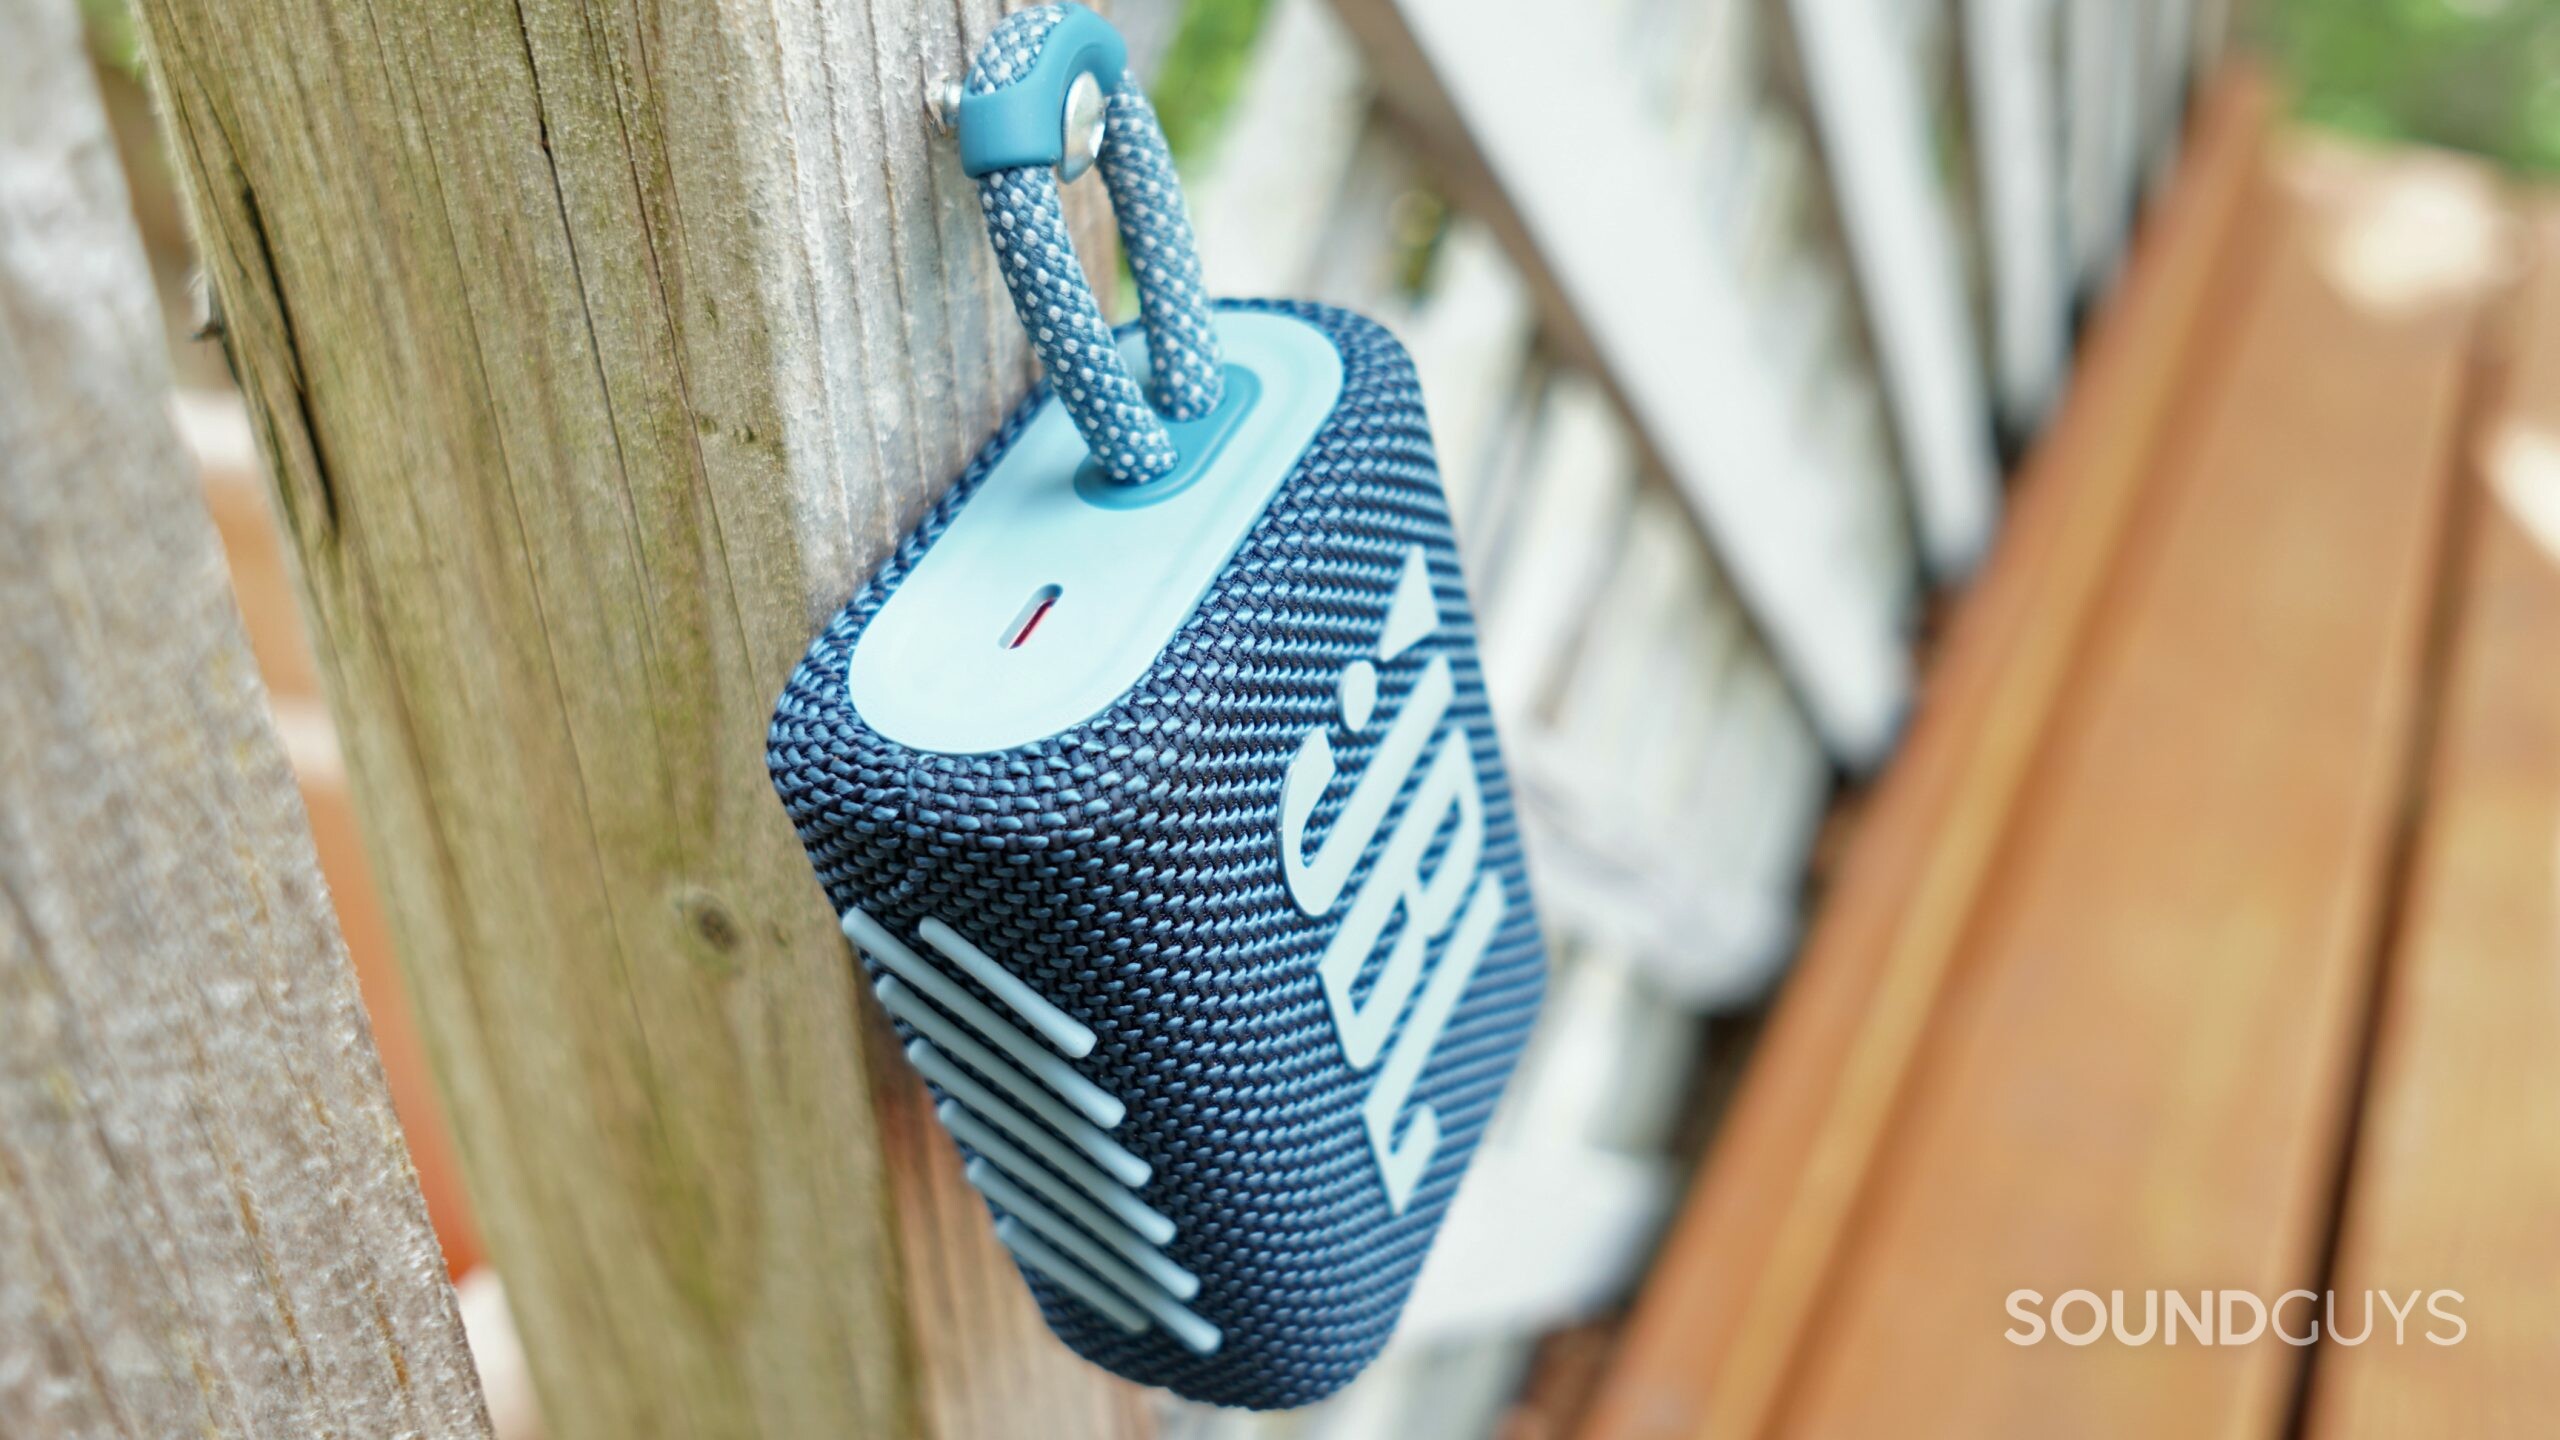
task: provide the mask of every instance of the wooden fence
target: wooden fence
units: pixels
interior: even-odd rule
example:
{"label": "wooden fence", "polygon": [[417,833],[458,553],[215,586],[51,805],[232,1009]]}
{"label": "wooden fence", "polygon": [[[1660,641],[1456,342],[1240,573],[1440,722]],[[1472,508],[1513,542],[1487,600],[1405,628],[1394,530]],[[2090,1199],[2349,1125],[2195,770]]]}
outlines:
{"label": "wooden fence", "polygon": [[169,369],[152,293],[70,6],[7,0],[0,12],[0,302],[0,733],[0,1432],[15,1436],[235,1434],[485,1436],[478,1384],[299,810],[191,470],[168,417]]}
{"label": "wooden fence", "polygon": [[[2073,314],[2111,281],[2144,193],[2176,164],[2185,96],[2225,25],[2211,0],[1608,0],[1562,13],[1516,0],[1271,0],[1231,111],[1185,167],[1213,291],[1326,298],[1386,320],[1421,367],[1554,946],[1551,1007],[1387,1359],[1335,1403],[1279,1418],[1159,1406],[1075,1362],[1043,1332],[854,972],[761,771],[766,707],[809,635],[952,475],[1029,378],[968,188],[921,102],[998,18],[997,0],[877,0],[836,7],[430,3],[354,11],[310,0],[146,0],[144,49],[253,431],[266,458],[354,800],[489,1256],[506,1281],[553,1435],[596,1435],[1473,1435],[1491,1431],[1548,1337],[1623,1300],[1668,1218],[1713,1095],[1794,946],[1819,828],[1837,784],[1886,763],[1912,701],[1931,593],[1961,585],[1999,533],[2002,455],[2030,442],[2068,379]],[[413,1429],[464,1434],[480,1422],[434,1267],[413,1264],[384,1313],[417,1319]],[[94,101],[15,105],[0,150],[102,144],[38,123]],[[49,26],[29,74],[73,71],[63,5],[6,0]],[[347,1180],[302,1174],[285,1198],[407,1183],[405,1156]],[[352,1055],[336,1023],[275,1041],[273,1064]],[[360,1372],[321,1366],[302,1382],[333,1405],[383,1405]],[[1114,6],[1145,52],[1182,22],[1173,0]],[[347,1013],[335,942],[303,937],[294,960]],[[0,1097],[15,1115],[41,1088],[12,1031]],[[1074,197],[1088,263],[1108,275],[1098,186]],[[276,812],[280,770],[207,763]],[[366,1039],[348,1100],[388,1134]],[[34,425],[97,424],[38,393],[8,401]],[[11,538],[91,554],[95,531],[64,523]],[[53,1304],[10,1267],[0,1317]],[[13,626],[59,624],[32,594],[6,597]],[[0,318],[48,284],[0,272]],[[380,1213],[414,1252],[415,1190]],[[118,381],[138,415],[163,404],[149,376]],[[95,1229],[39,1186],[41,1223]],[[13,464],[0,503],[27,502],[39,473]],[[113,1369],[88,1382],[104,1404],[135,1404]],[[86,233],[130,249],[95,203]],[[73,339],[12,331],[20,356]],[[0,1378],[0,1421],[31,1412]],[[138,263],[98,283],[142,293]],[[226,1338],[270,1359],[286,1339]]]}

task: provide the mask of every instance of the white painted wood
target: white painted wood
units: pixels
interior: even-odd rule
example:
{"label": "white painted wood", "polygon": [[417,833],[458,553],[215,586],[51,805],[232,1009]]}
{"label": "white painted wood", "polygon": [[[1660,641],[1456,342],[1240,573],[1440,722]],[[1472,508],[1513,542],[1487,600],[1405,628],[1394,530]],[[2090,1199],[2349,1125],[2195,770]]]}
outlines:
{"label": "white painted wood", "polygon": [[1185,8],[1184,0],[1114,0],[1106,7],[1111,21],[1127,43],[1129,68],[1152,83],[1179,30]]}
{"label": "white painted wood", "polygon": [[2156,194],[2171,176],[2182,135],[2195,43],[2191,32],[2197,0],[2153,0],[2143,11],[2144,35],[2141,154],[2139,158],[2145,195]]}
{"label": "white painted wood", "polygon": [[1420,375],[1443,485],[1464,544],[1474,539],[1476,498],[1488,482],[1495,441],[1526,387],[1525,372],[1534,325],[1534,303],[1498,241],[1481,222],[1459,216],[1444,235],[1423,301],[1395,327]]}
{"label": "white painted wood", "polygon": [[1666,1159],[1587,1145],[1555,1144],[1512,1146],[1488,1142],[1478,1152],[1427,1260],[1398,1331],[1397,1344],[1411,1346],[1525,1337],[1588,1318],[1629,1294],[1677,1196],[1679,1178]]}
{"label": "white painted wood", "polygon": [[1544,905],[1560,930],[1636,956],[1662,992],[1686,1007],[1723,1005],[1759,992],[1793,928],[1793,873],[1771,876],[1715,858],[1740,815],[1761,824],[1760,811],[1716,803],[1734,770],[1782,779],[1796,793],[1742,798],[1782,815],[1819,807],[1828,784],[1817,746],[1792,714],[1793,733],[1728,712],[1728,689],[1784,691],[1728,599],[1723,601],[1670,496],[1651,491],[1638,495],[1625,539],[1588,619],[1575,665],[1562,684],[1553,726],[1507,737],[1532,830],[1532,855]]}
{"label": "white painted wood", "polygon": [[[1775,257],[1771,275],[1753,286],[1766,370],[1784,409],[1788,441],[1834,501],[1828,511],[1822,549],[1835,575],[1859,590],[1863,602],[1902,621],[1919,599],[1920,567],[1908,502],[1894,455],[1880,428],[1884,402],[1861,340],[1851,327],[1853,299],[1832,255],[1800,245]],[[1860,422],[1854,434],[1840,430],[1844,414]]]}
{"label": "white painted wood", "polygon": [[1972,137],[1988,253],[1992,316],[1992,360],[2001,419],[2014,435],[2027,436],[2037,429],[2060,394],[2069,371],[2071,267],[2067,259],[2060,140],[2063,122],[2056,91],[2059,0],[1966,0],[1964,14],[1968,90],[1974,118]]}
{"label": "white painted wood", "polygon": [[1866,371],[1855,363],[1856,353],[1848,335],[1834,331],[1829,362],[1816,369],[1803,400],[1798,432],[1809,460],[1844,488],[1869,488],[1886,492],[1874,503],[1848,512],[1844,517],[1839,566],[1870,578],[1878,593],[1877,602],[1906,620],[1916,611],[1918,600],[1917,556],[1910,542],[1909,522],[1894,490],[1895,468],[1883,401]]}
{"label": "white painted wood", "polygon": [[1232,111],[1207,157],[1185,157],[1184,175],[1206,279],[1213,295],[1253,297],[1301,295],[1356,149],[1367,129],[1372,91],[1355,45],[1323,0],[1275,0],[1266,17]]}
{"label": "white painted wood", "polygon": [[1726,243],[1736,278],[1745,297],[1760,297],[1780,272],[1805,260],[1817,172],[1809,141],[1793,113],[1765,104],[1754,107],[1739,128],[1739,155],[1726,185],[1726,223],[1719,233]]}
{"label": "white painted wood", "polygon": [[390,1103],[369,1028],[189,457],[174,433],[163,325],[83,43],[79,13],[67,0],[0,0],[0,434],[0,1309],[0,1433],[12,1436],[486,1436],[489,1430],[453,1296]]}
{"label": "white painted wood", "polygon": [[[1492,420],[1478,443],[1483,455],[1471,482],[1448,493],[1462,558],[1469,576],[1489,575],[1498,566],[1518,511],[1527,502],[1527,473],[1535,458],[1545,410],[1537,401],[1557,369],[1551,357],[1533,348],[1523,361],[1514,387],[1502,395],[1503,408]],[[1481,595],[1490,595],[1492,586],[1470,580]]]}
{"label": "white painted wood", "polygon": [[1879,382],[1870,356],[1850,331],[1847,261],[1822,215],[1824,200],[1809,138],[1796,111],[1763,94],[1732,117],[1732,131],[1721,148],[1711,148],[1708,185],[1711,215],[1733,258],[1732,273],[1750,319],[1752,349],[1788,447],[1804,468],[1814,541],[1846,605],[1901,621],[1914,601],[1918,563],[1904,484],[1892,453],[1880,449],[1844,465],[1848,455],[1822,434],[1813,403],[1841,384],[1875,395]]}
{"label": "white painted wood", "polygon": [[1738,995],[1769,982],[1791,955],[1802,913],[1799,887],[1832,790],[1827,758],[1805,732],[1793,698],[1766,665],[1738,666],[1729,683],[1726,727],[1709,753],[1720,771],[1703,782],[1696,808],[1704,823],[1714,826],[1737,857],[1736,872],[1758,885],[1764,925],[1736,944],[1737,962],[1731,979]]}
{"label": "white painted wood", "polygon": [[[1699,826],[1673,827],[1658,820],[1612,817],[1580,803],[1566,785],[1572,770],[1535,741],[1528,745],[1523,783],[1532,795],[1532,855],[1540,882],[1542,915],[1551,915],[1560,933],[1622,949],[1649,974],[1654,991],[1684,1012],[1728,1009],[1758,999],[1786,958],[1795,927],[1794,873],[1775,880],[1715,859],[1720,836]],[[1750,775],[1776,770],[1796,787],[1792,792],[1701,811],[1721,826],[1771,824],[1786,833],[1788,812],[1817,811],[1827,787],[1823,773],[1784,766],[1788,750],[1763,740],[1755,762],[1744,725],[1720,725],[1736,742],[1708,751],[1707,758]]]}
{"label": "white painted wood", "polygon": [[2065,96],[2065,211],[2071,281],[2075,295],[2096,293],[2110,284],[2123,259],[2132,190],[2133,122],[2140,50],[2131,0],[2063,0]]}
{"label": "white painted wood", "polygon": [[1525,501],[1506,554],[1490,569],[1480,599],[1479,631],[1486,676],[1498,716],[1506,726],[1534,724],[1569,658],[1574,641],[1598,607],[1600,586],[1613,560],[1636,481],[1634,460],[1616,410],[1595,382],[1577,374],[1565,374],[1547,387],[1545,412],[1525,481]]}
{"label": "white painted wood", "polygon": [[1705,1030],[1677,1005],[1665,1005],[1643,962],[1607,945],[1583,944],[1560,949],[1553,960],[1547,1004],[1519,1073],[1527,1082],[1509,1094],[1493,1125],[1489,1141],[1517,1150],[1575,1146],[1634,1155],[1658,1154],[1676,1138],[1692,1075],[1705,1046]]}
{"label": "white painted wood", "polygon": [[1299,296],[1359,310],[1392,325],[1403,309],[1404,297],[1398,293],[1399,268],[1406,255],[1408,198],[1420,188],[1421,178],[1413,155],[1396,137],[1373,125],[1362,131],[1342,177],[1337,196],[1310,251],[1309,260],[1296,291]]}
{"label": "white painted wood", "polygon": [[1672,6],[1674,27],[1665,38],[1632,37],[1637,54],[1650,61],[1656,80],[1646,108],[1666,126],[1666,141],[1691,175],[1703,170],[1706,156],[1733,143],[1761,103],[1763,41],[1758,0],[1699,0]]}
{"label": "white painted wood", "polygon": [[2111,75],[2107,95],[2111,111],[2107,121],[2107,160],[2109,260],[2103,279],[2110,288],[2130,251],[2132,232],[2142,194],[2148,80],[2152,40],[2150,20],[2159,0],[2116,0],[2112,13]]}
{"label": "white painted wood", "polygon": [[1609,811],[1631,806],[1640,814],[1656,810],[1660,787],[1653,772],[1661,757],[1636,748],[1646,710],[1661,703],[1655,672],[1659,638],[1695,601],[1702,588],[1703,559],[1672,498],[1655,489],[1637,497],[1605,585],[1587,612],[1581,648],[1557,704],[1551,762],[1581,772],[1562,787],[1587,797],[1583,803]]}
{"label": "white painted wood", "polygon": [[1791,0],[1797,43],[1819,131],[1907,468],[1922,550],[1934,577],[1952,581],[1968,573],[1988,546],[2000,513],[1988,407],[1956,233],[1932,149],[1935,132],[1912,50],[1878,0]]}
{"label": "white painted wood", "polygon": [[1809,401],[1831,388],[1815,374],[1828,367],[1847,383],[1873,391],[1878,382],[1867,354],[1846,341],[1847,265],[1826,226],[1814,223],[1819,204],[1809,146],[1796,112],[1771,93],[1759,7],[1743,0],[1710,0],[1700,5],[1660,5],[1644,11],[1627,38],[1631,85],[1651,98],[1648,111],[1682,166],[1698,177],[1703,212],[1733,259],[1733,273],[1750,315],[1754,352],[1770,375],[1789,444],[1811,468],[1823,551],[1850,603],[1899,617],[1911,601],[1915,563],[1901,477],[1890,452],[1879,451],[1851,466],[1820,431]]}
{"label": "white painted wood", "polygon": [[1908,699],[1909,673],[1895,618],[1839,584],[1819,561],[1824,503],[1766,395],[1743,295],[1672,163],[1672,153],[1615,77],[1620,66],[1602,40],[1521,0],[1338,0],[1355,25],[1389,26],[1423,54],[1445,104],[1510,207],[1535,261],[1597,351],[1610,383],[1702,522],[1831,743],[1853,763],[1874,763],[1890,745]]}
{"label": "white painted wood", "polygon": [[1372,1373],[1337,1405],[1316,1413],[1299,1435],[1305,1440],[1479,1440],[1499,1433],[1504,1411],[1527,1369],[1534,1343],[1523,1339],[1440,1346],[1391,1346]]}

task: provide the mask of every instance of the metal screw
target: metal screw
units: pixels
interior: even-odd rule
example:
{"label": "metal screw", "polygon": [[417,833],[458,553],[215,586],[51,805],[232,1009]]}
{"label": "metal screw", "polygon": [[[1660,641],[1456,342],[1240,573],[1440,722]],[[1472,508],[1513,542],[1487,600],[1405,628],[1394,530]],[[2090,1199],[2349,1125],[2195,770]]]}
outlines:
{"label": "metal screw", "polygon": [[1098,159],[1103,145],[1106,115],[1103,95],[1095,78],[1090,72],[1079,75],[1069,88],[1063,116],[1064,148],[1056,172],[1061,182],[1071,182],[1092,168]]}
{"label": "metal screw", "polygon": [[939,77],[926,88],[925,107],[928,118],[938,133],[948,134],[956,129],[964,91],[959,82]]}

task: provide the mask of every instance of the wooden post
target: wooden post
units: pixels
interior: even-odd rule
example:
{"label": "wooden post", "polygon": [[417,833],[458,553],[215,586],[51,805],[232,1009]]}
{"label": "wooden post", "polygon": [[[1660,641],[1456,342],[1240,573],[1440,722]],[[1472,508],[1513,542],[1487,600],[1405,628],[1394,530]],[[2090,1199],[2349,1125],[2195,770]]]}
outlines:
{"label": "wooden post", "polygon": [[238,371],[278,486],[360,812],[491,1253],[505,1279],[551,1428],[561,1437],[1128,1435],[1140,1424],[1137,1401],[1049,1338],[876,1015],[763,771],[769,706],[812,634],[970,456],[1029,382],[1025,348],[996,280],[975,198],[923,103],[1000,17],[995,0],[851,0],[845,4],[434,0],[366,7],[307,0],[147,0],[145,45]]}
{"label": "wooden post", "polygon": [[70,0],[0,0],[0,316],[0,1435],[483,1437],[489,1432],[454,1304],[222,566],[214,530],[167,416],[170,380],[150,283]]}

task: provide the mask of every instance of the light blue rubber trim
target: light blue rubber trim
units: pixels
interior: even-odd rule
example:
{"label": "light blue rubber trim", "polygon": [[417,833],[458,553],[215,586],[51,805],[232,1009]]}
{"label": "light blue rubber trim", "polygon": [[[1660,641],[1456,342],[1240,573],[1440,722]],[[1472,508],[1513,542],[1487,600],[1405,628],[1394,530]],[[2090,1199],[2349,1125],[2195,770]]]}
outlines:
{"label": "light blue rubber trim", "polygon": [[997,1238],[1025,1265],[1043,1275],[1127,1332],[1135,1335],[1148,1329],[1150,1323],[1144,1312],[1112,1293],[1109,1289],[1018,1222],[1008,1218],[997,1222]]}
{"label": "light blue rubber trim", "polygon": [[[1202,1356],[1216,1352],[1223,1337],[1218,1327],[1187,1308],[1093,1242],[1078,1235],[1065,1221],[1033,1201],[1018,1209],[1009,1209],[1009,1217],[1060,1249],[1124,1297],[1134,1301],[1187,1348]],[[1003,1222],[999,1222],[999,1235],[1004,1235]],[[1016,1192],[1016,1200],[1028,1199]]]}
{"label": "light blue rubber trim", "polygon": [[1114,27],[1083,5],[1067,3],[1053,7],[1063,13],[1044,38],[1037,57],[1025,72],[995,91],[964,94],[958,112],[959,151],[964,172],[972,178],[1018,166],[1055,166],[1064,155],[1066,100],[1075,79],[1090,73],[1105,96],[1119,89],[1126,66],[1126,44]]}
{"label": "light blue rubber trim", "polygon": [[1096,1200],[1150,1243],[1168,1244],[1177,1232],[1173,1220],[1138,1199],[1136,1195],[1077,1157],[1023,1116],[994,1116],[994,1124],[956,1101],[946,1100],[936,1107],[936,1116],[957,1141],[1018,1175],[1042,1168],[998,1132],[998,1126],[1022,1138],[1048,1168]]}
{"label": "light blue rubber trim", "polygon": [[938,918],[926,917],[919,926],[919,937],[958,965],[965,972],[1023,1018],[1069,1058],[1080,1059],[1090,1054],[1097,1042],[1096,1034]]}
{"label": "light blue rubber trim", "polygon": [[977,1098],[988,1093],[959,1068],[962,1064],[984,1076],[1010,1099],[1121,1182],[1134,1187],[1144,1185],[1153,1173],[1147,1163],[1028,1080],[1022,1073],[968,1036],[893,977],[874,987],[884,1008],[926,1038],[909,1047],[909,1060],[929,1080],[974,1108],[988,1110]]}
{"label": "light blue rubber trim", "polygon": [[[1050,1199],[1098,1235],[1106,1235],[1106,1229],[1126,1236],[1126,1244],[1152,1248],[1172,1241],[1172,1223],[1117,1185],[1098,1197],[1013,1147],[1014,1143],[978,1122],[978,1117],[946,1100],[934,1108],[934,1118],[981,1159]],[[1186,1300],[1198,1290],[1198,1280],[1191,1287],[1174,1293]],[[1099,1220],[1082,1220],[1090,1212]]]}
{"label": "light blue rubber trim", "polygon": [[[1261,312],[1220,312],[1217,327],[1230,361],[1252,373],[1262,392],[1194,481],[1170,488],[1162,501],[1123,508],[1096,504],[1079,493],[1076,479],[1086,448],[1063,408],[1047,403],[863,631],[848,662],[848,696],[864,722],[887,739],[918,751],[966,755],[1012,750],[1072,727],[1108,708],[1135,685],[1192,613],[1335,408],[1344,385],[1341,358],[1330,339],[1301,319]],[[1009,631],[1034,590],[1059,585],[1058,599],[1027,642],[1008,649]],[[1131,335],[1123,346],[1143,357],[1143,340]]]}
{"label": "light blue rubber trim", "polygon": [[1250,370],[1231,364],[1223,367],[1222,399],[1210,413],[1193,420],[1163,419],[1163,428],[1177,450],[1174,468],[1158,479],[1134,486],[1111,479],[1089,454],[1074,476],[1077,493],[1091,504],[1112,509],[1131,509],[1157,504],[1198,482],[1213,469],[1216,459],[1260,399],[1262,386]]}
{"label": "light blue rubber trim", "polygon": [[[1096,1125],[1108,1131],[1125,1119],[1126,1105],[1069,1066],[1064,1060],[1006,1021],[858,909],[847,912],[841,925],[847,935],[901,980],[980,1035]],[[885,1004],[889,978],[880,984]]]}
{"label": "light blue rubber trim", "polygon": [[1072,1255],[1082,1258],[1083,1250],[1099,1241],[1179,1302],[1196,1297],[1201,1286],[1197,1277],[1115,1222],[1066,1187],[1037,1173],[1025,1177],[1028,1188],[983,1157],[969,1161],[963,1172],[970,1183],[1008,1212],[1028,1216],[1029,1207],[1053,1206],[1074,1222],[1065,1235],[1051,1237]]}

